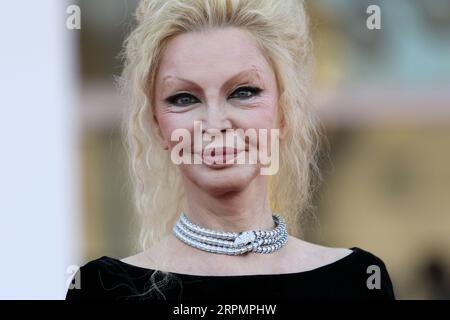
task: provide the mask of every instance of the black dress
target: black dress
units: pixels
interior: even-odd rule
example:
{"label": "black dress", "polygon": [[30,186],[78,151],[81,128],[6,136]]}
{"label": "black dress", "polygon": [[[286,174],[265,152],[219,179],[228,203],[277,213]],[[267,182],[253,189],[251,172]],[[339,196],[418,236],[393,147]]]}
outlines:
{"label": "black dress", "polygon": [[[353,252],[337,261],[312,270],[293,273],[220,276],[205,276],[174,273],[168,273],[173,276],[165,280],[163,274],[154,270],[132,265],[117,259],[106,256],[91,261],[81,267],[73,279],[73,284],[78,283],[67,291],[66,300],[102,300],[201,301],[220,301],[231,299],[241,301],[249,300],[270,301],[279,301],[313,299],[364,299],[391,300],[395,299],[393,287],[387,270],[382,260],[369,252],[357,247],[351,247]],[[150,290],[156,282],[159,288]]]}

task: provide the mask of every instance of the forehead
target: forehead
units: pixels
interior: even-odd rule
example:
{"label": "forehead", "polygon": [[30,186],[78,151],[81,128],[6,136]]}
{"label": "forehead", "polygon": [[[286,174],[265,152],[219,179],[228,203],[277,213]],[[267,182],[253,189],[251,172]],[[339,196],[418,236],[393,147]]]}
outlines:
{"label": "forehead", "polygon": [[[270,66],[254,40],[248,33],[239,29],[230,27],[228,28],[211,30],[199,32],[190,32],[179,35],[169,41],[163,53],[161,63],[158,70],[158,78],[160,81],[168,76],[178,76],[187,77],[191,79],[201,79],[217,77],[231,76],[240,73],[245,76],[253,74],[263,76],[271,73]],[[246,70],[253,70],[253,72],[242,72]]]}

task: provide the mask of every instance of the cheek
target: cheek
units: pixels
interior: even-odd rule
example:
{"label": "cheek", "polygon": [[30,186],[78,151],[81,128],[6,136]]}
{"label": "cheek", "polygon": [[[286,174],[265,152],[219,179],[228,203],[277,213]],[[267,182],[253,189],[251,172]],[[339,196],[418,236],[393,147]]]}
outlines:
{"label": "cheek", "polygon": [[158,113],[157,118],[158,122],[161,133],[165,141],[169,143],[172,146],[177,144],[177,141],[171,141],[172,132],[177,129],[184,129],[188,130],[193,135],[193,121],[192,116],[189,115],[189,112],[186,113]]}
{"label": "cheek", "polygon": [[277,120],[278,106],[276,97],[270,96],[263,96],[253,103],[249,104],[250,109],[243,109],[242,112],[243,112],[240,118],[240,126],[243,128],[266,128],[268,129],[277,127]]}

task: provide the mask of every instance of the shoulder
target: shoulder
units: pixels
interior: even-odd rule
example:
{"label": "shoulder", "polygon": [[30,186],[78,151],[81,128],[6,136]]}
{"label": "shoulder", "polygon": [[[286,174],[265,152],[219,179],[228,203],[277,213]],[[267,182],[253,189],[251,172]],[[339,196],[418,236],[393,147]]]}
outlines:
{"label": "shoulder", "polygon": [[299,239],[298,250],[296,256],[310,261],[310,266],[308,269],[313,272],[306,274],[311,276],[311,279],[315,279],[318,274],[323,287],[331,288],[335,292],[339,292],[339,296],[343,298],[360,299],[384,299],[391,300],[395,299],[393,287],[388,270],[383,260],[375,254],[359,247],[341,248],[333,248],[310,243]]}
{"label": "shoulder", "polygon": [[323,246],[305,241],[289,235],[289,239],[285,254],[290,264],[293,264],[302,271],[306,271],[316,269],[328,265],[345,258],[354,252],[348,248],[336,248]]}
{"label": "shoulder", "polygon": [[103,283],[108,277],[115,267],[115,261],[107,256],[103,256],[90,261],[81,266],[75,274],[69,287],[66,296],[66,300],[85,300],[98,299],[105,296],[100,294]]}
{"label": "shoulder", "polygon": [[344,248],[328,247],[312,243],[290,236],[291,247],[289,253],[290,257],[298,257],[298,260],[308,260],[312,270],[319,267],[324,267],[342,261],[350,262],[350,265],[357,267],[362,267],[375,265],[380,267],[382,270],[386,268],[384,263],[381,258],[368,251],[358,247]]}
{"label": "shoulder", "polygon": [[182,250],[179,250],[180,246],[183,247],[185,246],[172,234],[167,235],[162,237],[159,241],[155,243],[151,246],[143,251],[137,253],[133,255],[123,258],[120,261],[127,264],[138,267],[143,268],[157,270],[177,269],[169,263],[174,260],[174,257],[182,257]]}
{"label": "shoulder", "polygon": [[353,291],[348,296],[360,299],[395,300],[394,288],[387,268],[383,260],[378,256],[371,252],[358,247],[351,247],[352,252],[346,260],[345,263],[336,264],[336,274],[341,274],[343,279],[345,279],[345,285]]}
{"label": "shoulder", "polygon": [[125,296],[138,290],[139,281],[135,281],[143,276],[141,275],[152,271],[139,268],[133,267],[124,263],[117,259],[106,256],[103,256],[88,262],[79,268],[72,279],[66,295],[66,300],[91,300],[114,299],[121,296]]}

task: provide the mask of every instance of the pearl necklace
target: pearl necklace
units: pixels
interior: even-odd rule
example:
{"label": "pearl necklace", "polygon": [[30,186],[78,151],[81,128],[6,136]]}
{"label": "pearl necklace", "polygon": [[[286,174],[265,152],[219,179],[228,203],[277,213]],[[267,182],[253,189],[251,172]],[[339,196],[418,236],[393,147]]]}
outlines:
{"label": "pearl necklace", "polygon": [[276,225],[275,229],[269,230],[253,230],[236,233],[234,232],[219,231],[208,229],[193,223],[189,220],[183,211],[174,226],[172,231],[178,239],[193,247],[210,252],[231,255],[237,255],[249,252],[266,253],[271,253],[281,248],[286,243],[288,234],[287,231],[285,221],[279,214],[271,215]]}

